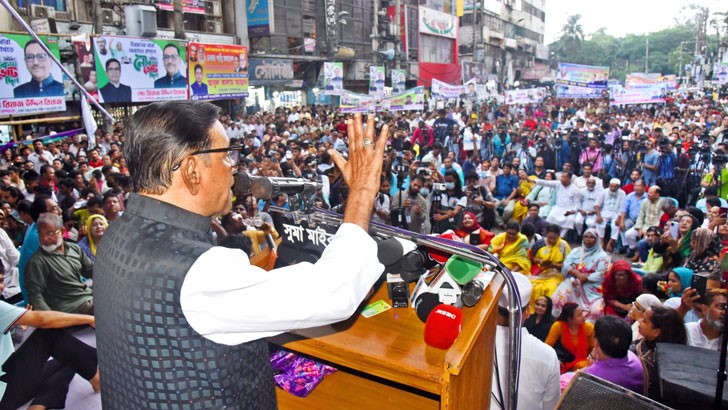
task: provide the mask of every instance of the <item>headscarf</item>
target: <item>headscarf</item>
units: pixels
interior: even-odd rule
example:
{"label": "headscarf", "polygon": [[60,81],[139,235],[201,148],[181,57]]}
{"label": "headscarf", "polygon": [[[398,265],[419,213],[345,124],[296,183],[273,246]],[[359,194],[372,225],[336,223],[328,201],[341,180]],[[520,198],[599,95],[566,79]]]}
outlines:
{"label": "headscarf", "polygon": [[679,277],[681,285],[681,290],[678,292],[674,292],[671,290],[670,296],[674,297],[677,296],[681,296],[684,290],[691,285],[692,278],[694,273],[692,269],[682,267],[678,267],[671,270]]}
{"label": "headscarf", "polygon": [[[691,253],[691,249],[690,244],[691,237],[696,228],[694,227],[699,226],[696,218],[692,216],[692,226],[688,232],[683,238],[680,242],[678,251],[684,258],[688,257]],[[687,215],[690,216],[692,215]]]}
{"label": "headscarf", "polygon": [[102,215],[98,214],[93,214],[88,217],[85,224],[87,233],[87,237],[90,249],[93,256],[96,256],[96,244],[91,234],[91,228],[92,224],[95,219],[100,219],[104,223],[105,227],[108,227],[108,222],[106,218]]}
{"label": "headscarf", "polygon": [[[604,299],[617,299],[619,296],[634,297],[640,293],[642,289],[642,280],[632,269],[630,264],[624,260],[617,260],[611,267],[605,277],[603,284],[603,291]],[[616,272],[625,271],[628,275],[627,289],[618,290],[616,284]]]}
{"label": "headscarf", "polygon": [[639,304],[645,311],[650,309],[656,306],[662,306],[662,302],[654,295],[645,293],[640,295],[636,299],[636,303],[640,303]]}
{"label": "headscarf", "polygon": [[585,237],[588,233],[592,235],[596,238],[596,242],[594,246],[590,247],[590,248],[586,246],[582,239],[582,258],[587,258],[593,256],[597,253],[602,250],[600,243],[599,235],[595,228],[588,228],[584,233]]}
{"label": "headscarf", "polygon": [[478,223],[476,215],[473,213],[468,211],[463,213],[463,220],[465,216],[469,215],[473,221],[473,226],[469,227],[465,227],[463,223],[461,222],[459,227],[456,230],[456,234],[461,238],[472,232],[481,228]]}
{"label": "headscarf", "polygon": [[713,239],[713,233],[711,230],[704,228],[697,228],[690,234],[695,240],[695,244],[692,250],[691,256],[695,257],[701,257],[708,249]]}

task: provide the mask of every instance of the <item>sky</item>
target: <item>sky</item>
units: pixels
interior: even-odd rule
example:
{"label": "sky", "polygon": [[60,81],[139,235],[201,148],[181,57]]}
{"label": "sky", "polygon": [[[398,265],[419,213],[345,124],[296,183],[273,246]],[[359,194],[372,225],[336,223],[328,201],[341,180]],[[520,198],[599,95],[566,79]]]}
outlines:
{"label": "sky", "polygon": [[567,16],[575,14],[582,14],[581,22],[586,35],[593,33],[601,27],[606,27],[606,33],[619,37],[629,34],[640,34],[657,31],[674,25],[676,16],[680,17],[684,12],[681,7],[693,3],[702,6],[707,6],[711,12],[723,12],[728,11],[725,0],[610,0],[602,2],[597,2],[593,0],[545,0],[546,17],[545,26],[545,43],[549,44],[558,38],[562,27],[566,22]]}

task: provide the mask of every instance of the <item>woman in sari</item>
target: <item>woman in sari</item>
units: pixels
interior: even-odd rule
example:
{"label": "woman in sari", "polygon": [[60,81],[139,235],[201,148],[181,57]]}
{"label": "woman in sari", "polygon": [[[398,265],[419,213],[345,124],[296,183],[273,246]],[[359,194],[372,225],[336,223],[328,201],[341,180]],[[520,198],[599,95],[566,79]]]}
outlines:
{"label": "woman in sari", "polygon": [[656,352],[656,343],[669,343],[685,345],[687,341],[687,336],[683,320],[675,310],[661,306],[656,306],[646,311],[640,322],[639,331],[643,338],[635,345],[633,350],[641,360],[645,374],[644,395],[654,400],[660,400],[660,391]]}
{"label": "woman in sari", "polygon": [[575,303],[566,303],[556,321],[552,326],[546,339],[545,343],[555,348],[558,357],[561,364],[561,373],[582,369],[590,364],[588,356],[595,345],[594,330],[594,325],[585,321],[585,311]]}
{"label": "woman in sari", "polygon": [[[531,190],[526,199],[531,203],[536,203],[540,205],[539,216],[542,218],[547,218],[555,201],[556,188],[538,185]],[[547,171],[544,180],[555,180],[555,173],[552,171]]]}
{"label": "woman in sari", "polygon": [[536,300],[542,296],[551,297],[563,280],[561,272],[564,260],[571,250],[569,244],[560,237],[560,229],[558,225],[551,224],[546,227],[546,236],[543,242],[537,242],[532,249],[532,264],[530,280],[533,286],[530,307],[531,312],[534,312]]}
{"label": "woman in sari", "polygon": [[505,232],[497,235],[491,240],[489,251],[498,255],[499,259],[513,272],[529,273],[531,269],[531,262],[528,255],[529,247],[527,237],[519,232],[519,224],[514,221],[508,221]]}
{"label": "woman in sari", "polygon": [[512,218],[519,223],[523,221],[527,215],[528,212],[529,202],[527,198],[535,185],[534,181],[532,180],[537,178],[535,176],[529,177],[525,170],[522,169],[518,171],[519,186],[518,184],[518,198],[516,202]]}
{"label": "woman in sari", "polygon": [[602,295],[602,284],[610,262],[609,257],[601,247],[596,229],[590,228],[584,232],[582,246],[571,251],[563,263],[562,274],[565,280],[561,283],[553,295],[554,307],[554,315],[559,315],[563,306],[567,303],[572,302],[576,303],[587,312],[587,320],[594,322],[603,314],[604,302]]}
{"label": "woman in sari", "polygon": [[108,223],[104,215],[94,214],[88,217],[85,224],[87,234],[78,244],[91,261],[95,261],[96,250],[100,241],[108,226]]}
{"label": "woman in sari", "polygon": [[478,224],[477,219],[474,213],[467,211],[464,212],[462,221],[459,227],[454,231],[458,238],[464,242],[479,247],[483,249],[487,249],[494,235],[493,233],[483,228]]}
{"label": "woman in sari", "polygon": [[632,271],[631,266],[626,260],[618,260],[612,266],[606,275],[603,286],[603,293],[605,309],[604,314],[609,315],[618,316],[623,318],[627,315],[636,299],[642,293],[642,281],[641,277]]}
{"label": "woman in sari", "polygon": [[696,272],[710,272],[716,274],[721,274],[719,257],[721,250],[721,245],[720,238],[714,234],[712,230],[704,228],[697,228],[692,233],[690,239],[690,253],[684,262],[683,266]]}

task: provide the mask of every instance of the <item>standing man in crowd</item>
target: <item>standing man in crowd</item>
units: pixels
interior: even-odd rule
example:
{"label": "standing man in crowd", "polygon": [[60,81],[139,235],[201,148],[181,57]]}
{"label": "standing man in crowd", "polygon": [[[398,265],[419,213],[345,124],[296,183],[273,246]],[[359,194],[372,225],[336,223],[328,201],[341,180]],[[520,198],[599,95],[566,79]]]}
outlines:
{"label": "standing man in crowd", "polygon": [[[127,125],[125,150],[135,193],[131,193],[125,214],[108,228],[97,254],[94,286],[99,324],[97,334],[104,410],[162,407],[177,408],[242,408],[273,409],[277,407],[266,337],[294,329],[324,325],[349,318],[384,270],[376,256],[376,243],[366,232],[378,189],[388,128],[385,124],[378,139],[374,135],[374,115],[368,116],[366,134],[359,114],[348,123],[350,141],[348,162],[337,152],[329,150],[349,189],[348,202],[341,227],[316,264],[304,263],[267,272],[250,264],[243,250],[214,247],[208,234],[212,217],[231,210],[233,176],[242,146],[231,146],[223,125],[218,120],[221,110],[212,104],[194,101],[174,101],[149,105],[136,112]],[[276,309],[262,309],[273,292],[279,295]]]}

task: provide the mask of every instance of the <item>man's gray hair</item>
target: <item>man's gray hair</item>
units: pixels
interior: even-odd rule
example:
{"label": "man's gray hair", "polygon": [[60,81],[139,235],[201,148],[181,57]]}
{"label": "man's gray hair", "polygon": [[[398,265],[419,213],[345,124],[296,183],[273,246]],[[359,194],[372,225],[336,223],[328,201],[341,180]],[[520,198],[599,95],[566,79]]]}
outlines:
{"label": "man's gray hair", "polygon": [[220,108],[212,104],[199,101],[170,101],[166,102],[150,104],[139,110],[132,116],[126,129],[127,140],[124,147],[134,192],[153,194],[162,194],[171,186],[174,169],[185,157],[196,151],[209,148],[211,144],[210,131],[220,115]]}
{"label": "man's gray hair", "polygon": [[673,207],[677,207],[677,206],[672,198],[666,197],[661,199],[660,204],[660,209],[672,209]]}
{"label": "man's gray hair", "polygon": [[63,218],[55,213],[42,213],[38,218],[37,222],[38,226],[44,224],[50,226],[55,226],[58,230],[63,228]]}

